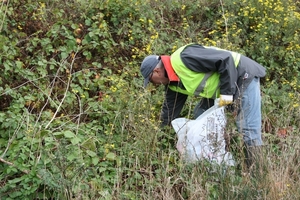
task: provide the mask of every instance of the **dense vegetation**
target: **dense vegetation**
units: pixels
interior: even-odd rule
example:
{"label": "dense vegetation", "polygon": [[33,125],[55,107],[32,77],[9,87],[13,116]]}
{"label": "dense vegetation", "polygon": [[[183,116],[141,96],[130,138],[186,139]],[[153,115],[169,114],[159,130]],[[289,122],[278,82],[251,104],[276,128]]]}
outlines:
{"label": "dense vegetation", "polygon": [[[299,107],[300,49],[300,3],[296,0],[164,0],[64,0],[0,0],[0,67],[0,199],[189,199],[300,199],[299,129],[300,125]],[[245,177],[239,138],[230,147],[236,156],[237,166],[230,170],[221,169],[203,161],[195,165],[186,165],[180,160],[175,147],[176,135],[172,129],[160,130],[158,121],[163,95],[161,88],[148,87],[146,91],[142,86],[143,81],[139,71],[140,62],[147,54],[171,54],[176,48],[191,42],[216,46],[242,53],[264,65],[267,69],[267,76],[262,80],[263,116],[263,133],[265,145],[265,174],[260,177]],[[185,117],[190,117],[190,109],[198,99],[191,98],[184,110]],[[233,136],[237,135],[233,122],[229,123],[227,132]]]}

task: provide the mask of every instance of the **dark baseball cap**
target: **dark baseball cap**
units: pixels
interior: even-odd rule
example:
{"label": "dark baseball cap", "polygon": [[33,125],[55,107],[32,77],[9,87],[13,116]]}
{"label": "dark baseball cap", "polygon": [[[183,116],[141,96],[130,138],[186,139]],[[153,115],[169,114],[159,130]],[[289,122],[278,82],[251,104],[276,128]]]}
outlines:
{"label": "dark baseball cap", "polygon": [[150,55],[146,57],[145,57],[141,65],[140,70],[144,78],[144,87],[146,87],[150,80],[149,79],[152,72],[157,65],[160,61],[160,56],[156,55]]}

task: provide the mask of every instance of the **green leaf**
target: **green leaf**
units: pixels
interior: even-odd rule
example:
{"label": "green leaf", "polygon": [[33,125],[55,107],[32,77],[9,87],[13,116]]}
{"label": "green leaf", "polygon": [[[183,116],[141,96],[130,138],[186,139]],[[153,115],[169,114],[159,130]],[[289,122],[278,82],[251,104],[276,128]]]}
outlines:
{"label": "green leaf", "polygon": [[16,67],[18,68],[22,68],[23,64],[21,61],[16,61]]}
{"label": "green leaf", "polygon": [[67,46],[67,50],[70,51],[74,50],[75,48],[76,50],[76,46],[77,48],[75,37],[74,39],[70,39],[66,41]]}
{"label": "green leaf", "polygon": [[25,178],[19,177],[21,178],[16,178],[8,181],[10,184],[15,183],[17,183],[23,180]]}
{"label": "green leaf", "polygon": [[99,170],[100,173],[106,171],[106,168],[102,167],[100,167]]}
{"label": "green leaf", "polygon": [[95,35],[93,32],[89,32],[91,33],[88,33],[91,38]]}
{"label": "green leaf", "polygon": [[75,30],[77,27],[78,29],[78,25],[77,24],[73,24],[72,23],[71,28]]}
{"label": "green leaf", "polygon": [[94,157],[98,155],[94,152],[89,150],[88,150],[86,152],[89,156]]}
{"label": "green leaf", "polygon": [[116,158],[116,154],[111,152],[106,155],[106,159],[111,160],[115,160]]}
{"label": "green leaf", "polygon": [[11,193],[10,192],[9,196],[14,199],[18,197],[21,197],[22,196],[22,192],[16,191]]}
{"label": "green leaf", "polygon": [[75,137],[71,139],[71,143],[74,145],[75,145],[81,142],[81,139],[77,137]]}
{"label": "green leaf", "polygon": [[53,135],[62,135],[64,133],[62,132],[54,132]]}
{"label": "green leaf", "polygon": [[92,160],[93,165],[97,165],[99,161],[99,158],[97,157],[93,157]]}
{"label": "green leaf", "polygon": [[92,55],[90,51],[84,51],[83,54],[85,57],[86,55],[86,59],[89,60],[92,58]]}
{"label": "green leaf", "polygon": [[67,158],[69,161],[75,160],[77,157],[77,155],[73,153],[73,154],[68,155]]}
{"label": "green leaf", "polygon": [[85,22],[86,25],[89,26],[91,25],[91,20],[90,19],[86,19]]}
{"label": "green leaf", "polygon": [[72,132],[70,131],[65,131],[64,134],[65,137],[68,138],[74,138],[75,136],[76,135]]}
{"label": "green leaf", "polygon": [[7,141],[5,139],[1,138],[0,139],[0,148],[3,144],[3,146],[7,144]]}
{"label": "green leaf", "polygon": [[68,57],[68,53],[64,52],[61,52],[61,59],[66,59]]}

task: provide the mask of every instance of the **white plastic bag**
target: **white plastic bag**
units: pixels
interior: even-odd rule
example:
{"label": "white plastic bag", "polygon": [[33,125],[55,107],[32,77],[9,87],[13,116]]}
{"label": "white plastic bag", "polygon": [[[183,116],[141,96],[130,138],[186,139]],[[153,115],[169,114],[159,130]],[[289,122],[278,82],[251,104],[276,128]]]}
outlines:
{"label": "white plastic bag", "polygon": [[225,145],[224,133],[227,121],[226,120],[226,116],[224,111],[224,107],[219,107],[215,102],[215,106],[211,107],[196,119],[195,120],[191,120],[184,118],[180,118],[174,119],[171,123],[178,136],[177,146],[176,147],[182,157],[186,161],[191,163],[199,160],[206,159],[213,161],[219,164],[224,164],[230,166],[234,166],[234,161],[231,154],[225,150]]}

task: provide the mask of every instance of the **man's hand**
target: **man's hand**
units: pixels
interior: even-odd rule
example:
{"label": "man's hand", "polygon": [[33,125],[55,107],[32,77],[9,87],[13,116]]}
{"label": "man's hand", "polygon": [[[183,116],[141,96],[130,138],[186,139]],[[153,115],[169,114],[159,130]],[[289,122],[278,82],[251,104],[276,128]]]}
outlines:
{"label": "man's hand", "polygon": [[231,104],[233,101],[233,95],[220,95],[219,102],[219,107],[225,106]]}

